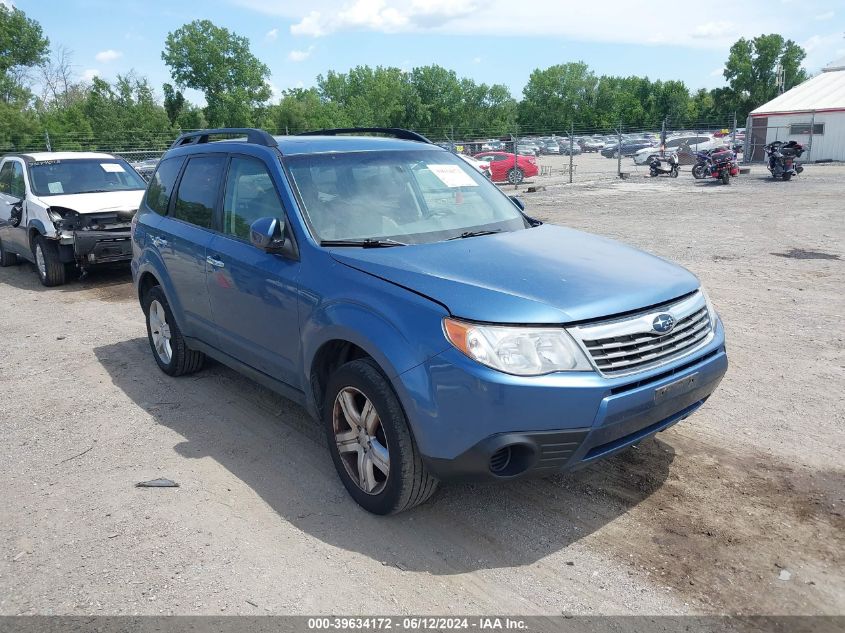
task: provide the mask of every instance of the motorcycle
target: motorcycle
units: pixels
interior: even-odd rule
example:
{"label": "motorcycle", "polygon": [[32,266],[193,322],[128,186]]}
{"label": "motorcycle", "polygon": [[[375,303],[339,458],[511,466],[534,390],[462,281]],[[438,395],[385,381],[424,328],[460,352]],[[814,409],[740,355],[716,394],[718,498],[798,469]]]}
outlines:
{"label": "motorcycle", "polygon": [[710,176],[721,180],[723,184],[730,184],[730,178],[739,174],[739,169],[736,160],[736,155],[731,149],[723,148],[724,149],[713,150],[710,156],[711,167],[710,168]]}
{"label": "motorcycle", "polygon": [[804,149],[802,145],[793,140],[784,143],[783,141],[775,141],[765,146],[764,148],[768,156],[767,167],[775,179],[780,178],[785,181],[790,180],[793,175],[797,175],[803,172],[803,167],[797,160],[803,153]]}
{"label": "motorcycle", "polygon": [[660,175],[667,174],[674,178],[678,177],[679,173],[679,164],[677,155],[673,153],[666,158],[661,159],[660,157],[654,156],[649,160],[650,176],[655,177]]}
{"label": "motorcycle", "polygon": [[696,161],[692,168],[692,174],[695,179],[702,179],[711,175],[712,162],[710,158],[712,150],[704,150],[696,152]]}

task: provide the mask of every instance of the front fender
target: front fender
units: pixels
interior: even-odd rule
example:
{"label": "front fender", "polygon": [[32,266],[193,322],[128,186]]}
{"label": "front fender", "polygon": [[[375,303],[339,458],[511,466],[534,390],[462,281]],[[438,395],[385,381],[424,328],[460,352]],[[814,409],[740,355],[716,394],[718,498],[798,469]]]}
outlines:
{"label": "front fender", "polygon": [[41,235],[51,237],[55,235],[55,228],[49,231],[45,225],[41,220],[37,218],[33,218],[28,221],[27,226],[28,232],[34,229]]}

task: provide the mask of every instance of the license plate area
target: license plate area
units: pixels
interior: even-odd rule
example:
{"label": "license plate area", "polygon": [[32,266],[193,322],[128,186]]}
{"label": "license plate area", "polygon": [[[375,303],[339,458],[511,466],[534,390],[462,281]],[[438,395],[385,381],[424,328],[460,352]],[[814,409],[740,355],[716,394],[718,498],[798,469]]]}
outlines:
{"label": "license plate area", "polygon": [[655,404],[660,403],[666,400],[694,389],[698,382],[699,375],[697,372],[655,389],[654,396],[654,400]]}

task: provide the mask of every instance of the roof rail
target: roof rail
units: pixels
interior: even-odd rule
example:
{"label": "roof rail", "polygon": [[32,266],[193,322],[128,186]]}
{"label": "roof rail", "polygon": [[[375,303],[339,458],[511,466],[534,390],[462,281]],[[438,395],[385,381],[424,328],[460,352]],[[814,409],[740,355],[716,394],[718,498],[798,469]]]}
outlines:
{"label": "roof rail", "polygon": [[297,136],[315,136],[319,135],[334,136],[342,134],[350,134],[375,133],[388,135],[399,139],[415,141],[430,144],[432,143],[429,139],[422,135],[413,131],[401,128],[375,127],[353,127],[351,128],[340,128],[316,130],[298,133]]}
{"label": "roof rail", "polygon": [[209,137],[217,135],[230,135],[235,134],[246,135],[248,143],[272,147],[277,147],[278,143],[270,134],[263,130],[251,128],[219,128],[217,129],[208,129],[195,131],[181,134],[171,145],[170,149],[185,145],[207,143],[209,142]]}

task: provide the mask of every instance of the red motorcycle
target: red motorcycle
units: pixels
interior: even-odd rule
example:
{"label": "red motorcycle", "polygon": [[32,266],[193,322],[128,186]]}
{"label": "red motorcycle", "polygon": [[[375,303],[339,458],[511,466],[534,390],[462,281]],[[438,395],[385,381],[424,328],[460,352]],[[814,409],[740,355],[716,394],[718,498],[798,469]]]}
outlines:
{"label": "red motorcycle", "polygon": [[739,175],[739,170],[735,152],[725,147],[724,149],[716,150],[711,153],[710,158],[711,163],[708,175],[721,180],[723,184],[730,184],[730,178]]}

